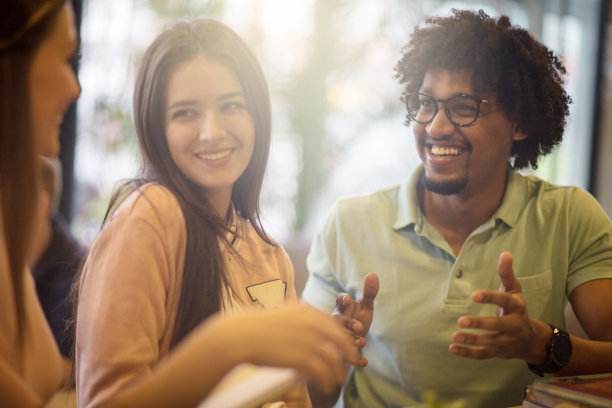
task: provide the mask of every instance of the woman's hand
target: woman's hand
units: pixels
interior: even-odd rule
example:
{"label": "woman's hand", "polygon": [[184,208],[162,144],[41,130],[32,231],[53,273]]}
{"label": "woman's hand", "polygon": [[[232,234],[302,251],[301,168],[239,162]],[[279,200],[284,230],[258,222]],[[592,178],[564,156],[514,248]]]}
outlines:
{"label": "woman's hand", "polygon": [[354,365],[359,361],[358,351],[350,332],[336,323],[330,316],[307,305],[292,305],[269,311],[251,311],[227,317],[216,318],[209,328],[216,331],[215,336],[224,346],[225,351],[235,356],[236,363],[248,362],[253,364],[295,368],[313,381],[324,390],[332,390],[346,381],[347,363]]}

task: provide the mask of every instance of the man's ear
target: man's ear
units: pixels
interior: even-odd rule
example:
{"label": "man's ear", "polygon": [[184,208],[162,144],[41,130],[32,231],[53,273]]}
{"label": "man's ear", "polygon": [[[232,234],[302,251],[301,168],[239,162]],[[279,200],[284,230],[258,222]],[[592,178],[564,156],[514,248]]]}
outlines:
{"label": "man's ear", "polygon": [[521,129],[518,123],[515,123],[515,126],[513,136],[513,141],[519,141],[524,139],[527,138],[528,135],[522,130]]}

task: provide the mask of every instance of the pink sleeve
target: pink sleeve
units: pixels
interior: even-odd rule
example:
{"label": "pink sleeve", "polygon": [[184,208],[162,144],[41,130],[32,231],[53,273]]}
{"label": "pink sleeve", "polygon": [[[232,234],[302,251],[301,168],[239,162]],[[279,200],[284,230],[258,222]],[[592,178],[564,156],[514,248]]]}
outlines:
{"label": "pink sleeve", "polygon": [[138,200],[132,210],[115,216],[105,227],[92,247],[81,277],[77,321],[76,368],[78,406],[83,407],[97,406],[133,382],[145,378],[164,354],[171,335],[171,325],[177,307],[168,301],[178,286],[177,277],[184,259],[184,225],[177,226],[165,219],[161,220],[159,214],[166,218],[164,205],[151,212],[149,200]]}
{"label": "pink sleeve", "polygon": [[[60,388],[65,373],[62,365],[61,356],[38,300],[33,279],[29,270],[23,270],[21,275],[23,308],[20,316],[18,313],[9,262],[8,250],[6,246],[2,217],[0,213],[0,374],[0,407],[34,407],[41,406]],[[18,321],[21,322],[22,337],[18,336]]]}

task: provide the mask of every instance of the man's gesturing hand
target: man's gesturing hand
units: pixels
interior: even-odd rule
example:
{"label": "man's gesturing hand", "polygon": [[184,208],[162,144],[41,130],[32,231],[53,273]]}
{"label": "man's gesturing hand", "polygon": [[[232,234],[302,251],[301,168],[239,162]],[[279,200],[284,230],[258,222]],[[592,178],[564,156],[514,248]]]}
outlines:
{"label": "man's gesturing hand", "polygon": [[496,357],[504,359],[519,358],[529,362],[539,363],[543,357],[540,350],[545,349],[533,346],[550,336],[551,329],[544,323],[529,317],[527,311],[526,303],[523,297],[520,283],[514,274],[512,266],[513,258],[509,252],[505,252],[500,255],[497,268],[501,283],[499,291],[480,290],[473,293],[472,300],[477,303],[488,303],[497,305],[497,312],[495,316],[480,317],[476,316],[463,316],[458,319],[458,325],[462,330],[467,328],[486,330],[485,334],[460,331],[453,333],[453,343],[448,347],[451,353],[459,356],[476,359],[486,359]]}
{"label": "man's gesturing hand", "polygon": [[[336,307],[332,315],[350,330],[355,337],[355,344],[360,348],[364,347],[366,342],[364,337],[368,332],[372,322],[374,309],[374,301],[379,289],[379,280],[377,274],[371,273],[364,278],[363,295],[359,300],[353,300],[348,293],[341,293],[337,296],[336,303]],[[363,366],[367,365],[367,359],[361,358],[359,365]]]}

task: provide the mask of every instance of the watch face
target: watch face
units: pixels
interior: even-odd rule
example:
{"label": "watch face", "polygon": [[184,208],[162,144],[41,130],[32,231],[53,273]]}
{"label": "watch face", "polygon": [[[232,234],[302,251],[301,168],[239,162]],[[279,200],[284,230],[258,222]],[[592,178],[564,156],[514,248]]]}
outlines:
{"label": "watch face", "polygon": [[572,353],[572,346],[569,334],[565,332],[559,330],[558,334],[554,336],[553,342],[551,346],[551,358],[554,363],[562,367],[566,365],[569,361]]}

